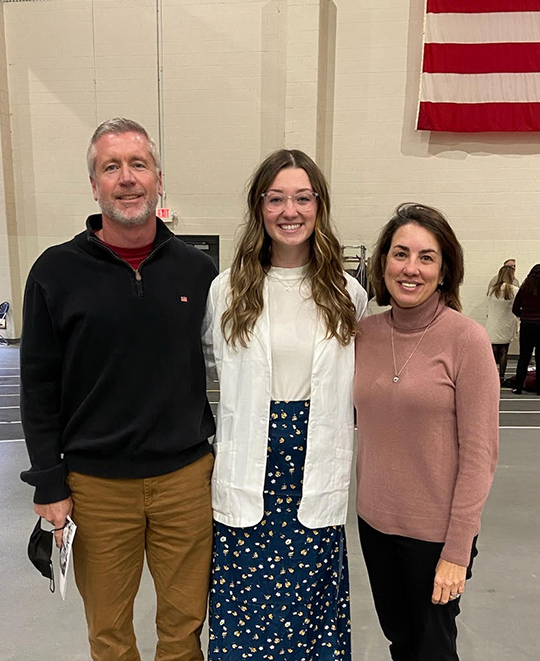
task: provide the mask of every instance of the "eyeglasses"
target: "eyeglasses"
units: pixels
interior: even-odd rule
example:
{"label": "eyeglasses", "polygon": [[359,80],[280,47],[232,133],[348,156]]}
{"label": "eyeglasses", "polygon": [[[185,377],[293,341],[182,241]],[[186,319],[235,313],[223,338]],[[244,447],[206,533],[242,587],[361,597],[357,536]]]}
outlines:
{"label": "eyeglasses", "polygon": [[270,191],[261,194],[265,206],[268,211],[275,212],[280,212],[284,210],[287,204],[287,200],[291,199],[296,209],[298,210],[307,212],[311,210],[315,204],[318,197],[318,193],[311,191],[305,191],[292,195],[286,196],[280,193]]}

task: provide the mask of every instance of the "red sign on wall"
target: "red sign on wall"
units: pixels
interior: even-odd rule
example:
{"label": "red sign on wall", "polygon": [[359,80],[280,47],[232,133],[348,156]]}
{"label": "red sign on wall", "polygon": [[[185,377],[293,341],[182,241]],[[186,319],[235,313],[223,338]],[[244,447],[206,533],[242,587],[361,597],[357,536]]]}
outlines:
{"label": "red sign on wall", "polygon": [[170,220],[171,218],[171,209],[169,208],[158,208],[157,211],[157,216],[161,219],[166,220]]}

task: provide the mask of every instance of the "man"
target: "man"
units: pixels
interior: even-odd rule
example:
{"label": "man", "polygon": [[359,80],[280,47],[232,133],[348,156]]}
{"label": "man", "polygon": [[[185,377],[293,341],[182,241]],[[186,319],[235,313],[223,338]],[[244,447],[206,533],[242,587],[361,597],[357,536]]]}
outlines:
{"label": "man", "polygon": [[[513,269],[514,274],[516,269],[516,259],[507,259],[503,264],[503,266],[507,266]],[[491,289],[493,287],[497,280],[498,275],[495,275],[490,281],[488,285],[488,296]],[[514,275],[513,284],[518,287],[520,286],[518,280]]]}
{"label": "man", "polygon": [[[199,634],[205,618],[211,556],[212,521],[209,484],[213,460],[207,438],[214,433],[214,422],[206,396],[205,372],[200,336],[207,292],[216,271],[211,259],[174,236],[154,214],[162,184],[158,150],[143,127],[130,120],[117,118],[99,125],[91,140],[87,156],[92,191],[103,212],[87,219],[87,230],[68,242],[48,249],[31,268],[25,292],[23,339],[21,347],[21,409],[31,468],[20,476],[35,488],[35,511],[59,530],[70,513],[78,527],[73,556],[76,582],[84,601],[92,659],[102,661],[139,661],[132,619],[145,553],[157,593],[157,658],[161,661],[202,661]],[[61,543],[61,530],[55,533],[57,545]]]}

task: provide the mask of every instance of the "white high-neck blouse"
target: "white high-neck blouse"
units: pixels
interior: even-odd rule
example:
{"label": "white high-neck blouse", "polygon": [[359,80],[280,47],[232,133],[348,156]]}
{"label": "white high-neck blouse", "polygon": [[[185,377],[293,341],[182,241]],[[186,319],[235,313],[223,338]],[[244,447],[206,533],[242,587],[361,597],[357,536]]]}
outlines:
{"label": "white high-neck blouse", "polygon": [[314,345],[317,323],[317,308],[311,296],[311,286],[309,280],[305,279],[307,266],[295,268],[286,268],[272,267],[268,274],[268,295],[272,364],[272,377],[271,396],[273,400],[286,401],[297,401],[309,398],[311,393],[311,380]]}

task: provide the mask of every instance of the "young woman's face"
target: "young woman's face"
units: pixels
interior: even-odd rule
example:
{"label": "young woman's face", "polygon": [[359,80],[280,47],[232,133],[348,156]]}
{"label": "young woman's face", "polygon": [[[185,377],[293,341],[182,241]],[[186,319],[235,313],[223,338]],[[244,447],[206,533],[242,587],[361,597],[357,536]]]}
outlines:
{"label": "young woman's face", "polygon": [[428,299],[435,291],[441,280],[442,260],[442,253],[437,239],[430,231],[414,223],[410,223],[397,229],[393,236],[389,252],[385,260],[384,281],[391,296],[398,305],[403,308],[410,308],[418,306]]}
{"label": "young woman's face", "polygon": [[262,205],[262,211],[265,229],[272,242],[272,250],[300,252],[304,255],[309,256],[309,240],[314,231],[317,212],[317,199],[313,194],[313,189],[309,178],[305,170],[301,168],[283,168],[277,175],[265,193]]}

